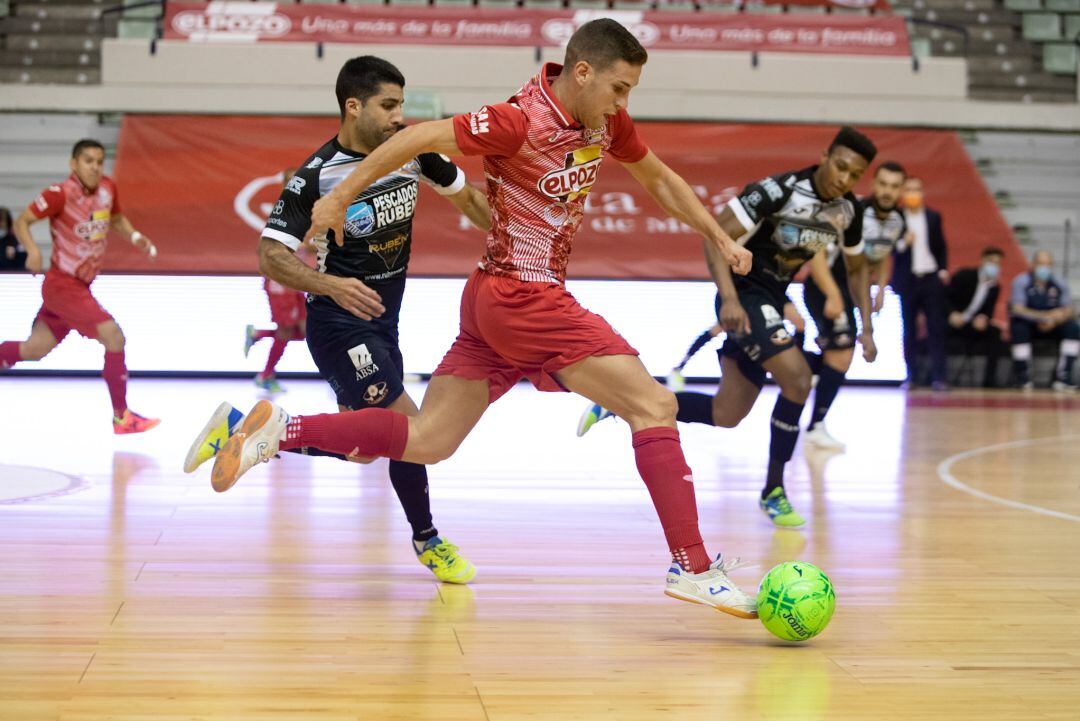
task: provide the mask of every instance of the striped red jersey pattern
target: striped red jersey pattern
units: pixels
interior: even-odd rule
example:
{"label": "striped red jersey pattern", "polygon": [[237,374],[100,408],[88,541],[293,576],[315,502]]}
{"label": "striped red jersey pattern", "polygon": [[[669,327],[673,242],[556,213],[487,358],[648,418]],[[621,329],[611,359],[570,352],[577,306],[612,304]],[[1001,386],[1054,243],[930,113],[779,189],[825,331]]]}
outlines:
{"label": "striped red jersey pattern", "polygon": [[30,212],[39,219],[49,217],[52,240],[51,268],[75,277],[88,284],[96,278],[102,266],[108,232],[112,216],[121,213],[115,182],[104,176],[95,191],[88,191],[73,172],[62,184],[48,186],[29,206]]}
{"label": "striped red jersey pattern", "polygon": [[454,117],[454,130],[458,147],[465,155],[482,155],[492,220],[485,256],[479,264],[483,271],[524,281],[564,283],[574,236],[583,218],[586,197],[596,180],[603,157],[608,153],[621,162],[633,163],[642,159],[648,152],[625,109],[609,118],[602,128],[588,129],[573,120],[552,93],[550,83],[561,73],[561,66],[549,63],[508,101]]}

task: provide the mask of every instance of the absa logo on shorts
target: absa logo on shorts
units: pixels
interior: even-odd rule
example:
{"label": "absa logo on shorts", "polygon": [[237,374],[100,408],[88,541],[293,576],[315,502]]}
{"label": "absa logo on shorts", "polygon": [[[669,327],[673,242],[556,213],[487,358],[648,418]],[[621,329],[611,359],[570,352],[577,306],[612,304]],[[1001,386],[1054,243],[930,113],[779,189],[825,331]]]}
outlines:
{"label": "absa logo on shorts", "polygon": [[565,202],[581,198],[588,194],[595,182],[602,158],[602,148],[594,145],[582,148],[566,155],[566,167],[549,172],[538,180],[537,187],[547,197]]}
{"label": "absa logo on shorts", "polygon": [[288,34],[292,28],[291,20],[287,16],[276,13],[277,3],[222,2],[217,1],[209,3],[203,11],[182,11],[172,18],[171,27],[178,34],[194,41],[205,40],[255,41],[266,38],[277,38]]}

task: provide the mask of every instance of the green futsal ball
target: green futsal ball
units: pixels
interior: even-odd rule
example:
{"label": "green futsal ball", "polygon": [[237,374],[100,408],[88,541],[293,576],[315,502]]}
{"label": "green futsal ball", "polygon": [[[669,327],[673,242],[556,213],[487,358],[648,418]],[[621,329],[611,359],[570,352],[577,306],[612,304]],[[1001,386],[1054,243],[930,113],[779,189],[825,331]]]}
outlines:
{"label": "green futsal ball", "polygon": [[835,592],[831,581],[821,570],[812,564],[795,561],[780,564],[771,569],[761,582],[757,599],[759,618],[767,630],[782,640],[799,642],[815,637],[823,631],[829,623],[835,610]]}

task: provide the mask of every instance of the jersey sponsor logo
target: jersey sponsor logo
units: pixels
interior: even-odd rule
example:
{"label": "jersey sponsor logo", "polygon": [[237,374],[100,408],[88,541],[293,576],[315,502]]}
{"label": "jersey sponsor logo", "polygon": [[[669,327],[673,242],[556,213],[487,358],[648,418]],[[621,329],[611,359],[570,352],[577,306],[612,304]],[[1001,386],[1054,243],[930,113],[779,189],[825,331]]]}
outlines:
{"label": "jersey sponsor logo", "polygon": [[356,375],[356,380],[364,380],[380,370],[375,362],[366,344],[360,344],[347,350],[347,354],[355,369]]}
{"label": "jersey sponsor logo", "polygon": [[272,215],[281,215],[284,209],[285,203],[283,200],[278,200],[276,203],[272,212]]}
{"label": "jersey sponsor logo", "polygon": [[350,206],[347,211],[344,226],[346,234],[350,236],[357,237],[363,236],[371,233],[375,227],[375,214],[370,205],[366,202],[360,202]]}
{"label": "jersey sponsor logo", "polygon": [[306,169],[316,169],[320,167],[323,163],[324,159],[320,157],[315,157],[310,163],[305,166]]}
{"label": "jersey sponsor logo", "polygon": [[376,226],[383,227],[398,222],[410,219],[414,215],[419,188],[418,183],[413,182],[373,197],[369,200],[375,211]]}
{"label": "jersey sponsor logo", "polygon": [[763,179],[760,184],[762,188],[773,201],[781,199],[783,196],[783,191],[774,179],[768,177]]}
{"label": "jersey sponsor logo", "polygon": [[389,390],[386,382],[379,382],[368,386],[363,396],[364,400],[370,405],[375,405],[380,403],[387,397]]}
{"label": "jersey sponsor logo", "polygon": [[469,115],[469,120],[470,132],[474,135],[488,133],[490,129],[490,117],[488,108],[485,106],[477,111]]}
{"label": "jersey sponsor logo", "polygon": [[306,180],[298,176],[294,176],[289,181],[284,190],[300,195],[306,184]]}
{"label": "jersey sponsor logo", "polygon": [[408,238],[407,234],[398,234],[391,238],[375,243],[369,243],[368,247],[371,253],[378,256],[383,261],[385,266],[389,270],[395,266],[407,244]]}
{"label": "jersey sponsor logo", "polygon": [[833,228],[807,223],[800,223],[785,219],[779,222],[776,229],[775,240],[785,251],[803,247],[812,253],[816,253],[821,250],[827,248],[830,243],[835,243],[839,241],[838,232]]}
{"label": "jersey sponsor logo", "polygon": [[43,195],[39,195],[34,202],[35,206],[42,212],[46,211],[49,206],[48,202]]}
{"label": "jersey sponsor logo", "polygon": [[563,202],[575,200],[588,194],[596,180],[599,167],[602,161],[602,150],[600,146],[593,145],[566,154],[566,163],[564,168],[547,173],[538,180],[537,187],[546,196]]}
{"label": "jersey sponsor logo", "polygon": [[109,210],[97,210],[92,213],[91,220],[78,223],[74,228],[75,233],[84,241],[96,242],[105,240],[110,224],[111,215]]}

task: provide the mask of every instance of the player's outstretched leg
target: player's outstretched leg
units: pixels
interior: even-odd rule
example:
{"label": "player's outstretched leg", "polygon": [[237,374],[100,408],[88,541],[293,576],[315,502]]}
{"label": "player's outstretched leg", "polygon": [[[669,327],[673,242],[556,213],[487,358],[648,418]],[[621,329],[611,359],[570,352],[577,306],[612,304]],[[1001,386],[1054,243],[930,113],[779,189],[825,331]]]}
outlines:
{"label": "player's outstretched leg", "polygon": [[132,411],[127,407],[126,388],[128,375],[125,358],[125,349],[126,341],[120,328],[112,319],[97,325],[97,340],[105,347],[103,377],[107,386],[113,409],[113,430],[116,435],[147,432],[160,424],[160,419],[145,417]]}
{"label": "player's outstretched leg", "polygon": [[583,395],[627,421],[630,425],[637,468],[649,492],[661,522],[672,559],[666,581],[666,594],[676,599],[710,606],[722,612],[744,618],[756,618],[756,600],[737,587],[726,574],[734,564],[725,564],[720,556],[712,563],[701,537],[692,474],[685,460],[675,425],[676,403],[672,394],[652,378],[636,356],[613,355],[587,358],[557,372],[558,379],[565,388]]}
{"label": "player's outstretched leg", "polygon": [[268,460],[281,450],[306,447],[362,458],[386,457],[391,459],[426,464],[436,463],[449,457],[475,425],[488,405],[487,381],[475,381],[449,376],[436,376],[430,383],[419,415],[412,417],[386,409],[372,408],[342,413],[291,417],[281,408],[267,401],[257,403],[245,420],[239,432],[233,435],[216,458],[212,478],[213,487],[220,492],[232,487],[241,476],[257,464]]}
{"label": "player's outstretched leg", "polygon": [[806,521],[790,506],[784,486],[784,467],[791,457],[798,439],[800,418],[811,388],[811,377],[810,370],[802,356],[801,350],[791,347],[764,362],[763,366],[773,377],[780,386],[781,391],[774,407],[771,420],[771,436],[767,477],[761,496],[760,508],[778,527],[794,527],[803,525]]}

